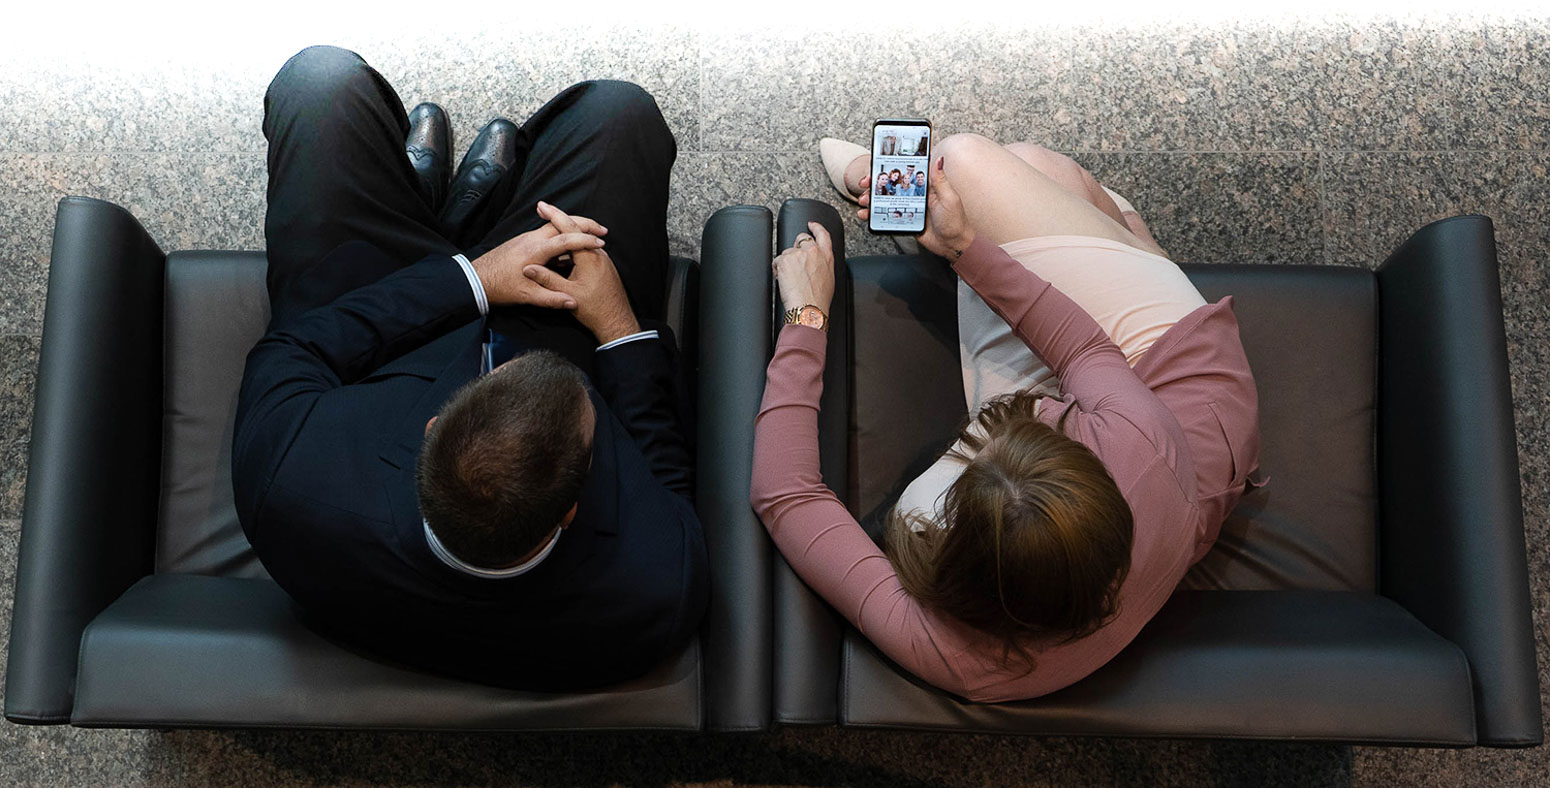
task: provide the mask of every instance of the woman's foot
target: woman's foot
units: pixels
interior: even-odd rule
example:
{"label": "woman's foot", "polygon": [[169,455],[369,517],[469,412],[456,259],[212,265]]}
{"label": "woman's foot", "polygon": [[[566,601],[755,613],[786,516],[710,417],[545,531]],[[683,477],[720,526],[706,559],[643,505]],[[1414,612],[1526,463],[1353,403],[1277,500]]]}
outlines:
{"label": "woman's foot", "polygon": [[851,202],[857,202],[861,192],[860,183],[867,173],[870,160],[867,149],[860,145],[842,140],[827,137],[820,140],[820,154],[823,165],[834,187]]}

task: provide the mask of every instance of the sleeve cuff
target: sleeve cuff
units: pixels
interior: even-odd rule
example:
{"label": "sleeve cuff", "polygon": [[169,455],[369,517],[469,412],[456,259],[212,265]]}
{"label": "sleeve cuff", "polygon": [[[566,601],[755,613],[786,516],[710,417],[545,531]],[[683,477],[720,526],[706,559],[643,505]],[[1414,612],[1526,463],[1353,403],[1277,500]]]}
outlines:
{"label": "sleeve cuff", "polygon": [[462,254],[454,254],[453,258],[460,266],[470,285],[481,316],[487,316],[489,309],[486,293],[481,281],[467,257]]}
{"label": "sleeve cuff", "polygon": [[640,340],[649,339],[659,339],[658,330],[645,330],[613,340],[598,347],[597,351],[607,350],[621,345]]}

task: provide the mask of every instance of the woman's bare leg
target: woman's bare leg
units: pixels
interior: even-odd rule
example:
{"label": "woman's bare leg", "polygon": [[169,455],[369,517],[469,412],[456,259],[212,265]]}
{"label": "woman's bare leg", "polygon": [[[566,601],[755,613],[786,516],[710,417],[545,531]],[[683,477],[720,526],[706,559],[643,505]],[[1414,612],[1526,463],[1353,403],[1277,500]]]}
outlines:
{"label": "woman's bare leg", "polygon": [[964,205],[966,214],[979,235],[998,245],[1032,237],[1072,235],[1102,238],[1128,245],[1138,245],[1138,240],[1116,215],[1109,215],[1080,193],[1059,183],[1002,145],[977,134],[955,134],[939,141],[934,151],[946,161],[944,165]]}
{"label": "woman's bare leg", "polygon": [[[1000,194],[1006,198],[998,207],[1027,215],[1043,212],[1049,221],[1038,222],[1045,232],[1015,234],[1010,240],[1037,235],[1093,235],[1113,240],[1167,257],[1136,211],[1123,211],[1087,170],[1070,158],[1033,143],[1015,142],[1002,147],[982,135],[952,135],[938,144],[937,153],[963,148],[962,155],[952,157],[955,182],[961,169],[969,170],[968,178],[991,181],[993,190],[982,195]],[[860,181],[871,173],[871,156],[863,154],[852,161],[845,171],[844,182],[853,195],[861,195]],[[1085,212],[1069,197],[1074,197],[1088,204],[1113,224],[1081,218]],[[1053,186],[1063,190],[1068,196],[1036,210],[1043,200],[1040,194]],[[1000,183],[1020,179],[1028,180],[1019,188],[1001,188]],[[985,156],[991,146],[1003,148],[1011,157],[993,154]],[[1007,167],[1013,157],[1024,166]],[[1074,225],[1064,221],[1066,215],[1078,219]],[[970,217],[978,217],[971,203]],[[960,158],[971,163],[960,165]]]}
{"label": "woman's bare leg", "polygon": [[1136,211],[1122,209],[1086,169],[1069,157],[1034,143],[1016,142],[1004,146],[1010,151],[1066,188],[1086,199],[1101,211],[1123,224],[1139,242],[1133,245],[1158,255],[1167,257],[1140,215]]}

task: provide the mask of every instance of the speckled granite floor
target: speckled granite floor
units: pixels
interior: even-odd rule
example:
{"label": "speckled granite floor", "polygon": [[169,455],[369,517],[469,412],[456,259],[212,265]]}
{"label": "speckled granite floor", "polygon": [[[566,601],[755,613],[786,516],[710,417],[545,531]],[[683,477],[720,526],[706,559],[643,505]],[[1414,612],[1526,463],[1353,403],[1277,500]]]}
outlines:
{"label": "speckled granite floor", "polygon": [[[1027,138],[1070,152],[1139,207],[1160,240],[1180,260],[1372,265],[1421,223],[1460,212],[1486,212],[1497,223],[1542,681],[1550,698],[1550,234],[1550,19],[1488,21],[1345,21],[1127,26],[1119,23],[902,32],[880,61],[864,59],[849,37],[794,29],[654,26],[444,37],[382,32],[329,38],[359,50],[394,83],[407,103],[434,99],[448,108],[462,142],[495,113],[520,118],[561,87],[584,76],[631,78],[655,92],[680,143],[669,225],[674,252],[694,255],[702,221],[721,205],[811,195],[839,204],[818,164],[814,144],[822,134],[861,139],[871,117],[902,114],[931,117],[941,131],[976,130],[1007,141]],[[752,736],[488,736],[106,731],[0,725],[0,784],[420,785],[425,784],[814,784],[1525,785],[1550,783],[1550,749],[1451,751],[1210,742],[1051,740],[797,729]],[[265,184],[259,101],[269,76],[307,37],[301,27],[266,44],[234,45],[229,57],[196,59],[160,49],[133,61],[66,49],[45,60],[0,53],[0,281],[0,638],[8,632],[33,388],[55,202],[68,193],[119,201],[141,219],[164,248],[260,248]],[[852,250],[886,251],[851,221]]]}

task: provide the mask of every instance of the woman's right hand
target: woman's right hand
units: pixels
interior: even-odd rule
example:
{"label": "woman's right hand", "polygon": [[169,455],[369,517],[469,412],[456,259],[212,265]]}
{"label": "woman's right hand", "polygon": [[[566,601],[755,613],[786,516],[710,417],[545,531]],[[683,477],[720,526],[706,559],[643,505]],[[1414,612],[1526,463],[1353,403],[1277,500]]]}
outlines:
{"label": "woman's right hand", "polygon": [[834,263],[831,237],[819,222],[808,222],[809,233],[799,234],[794,245],[784,251],[771,262],[784,310],[792,309],[807,305],[814,305],[828,315],[834,292]]}
{"label": "woman's right hand", "polygon": [[928,177],[927,214],[927,225],[924,232],[918,237],[919,244],[928,251],[954,262],[973,242],[975,234],[972,226],[969,222],[962,203],[949,181],[945,169],[945,157],[938,157],[935,169]]}

